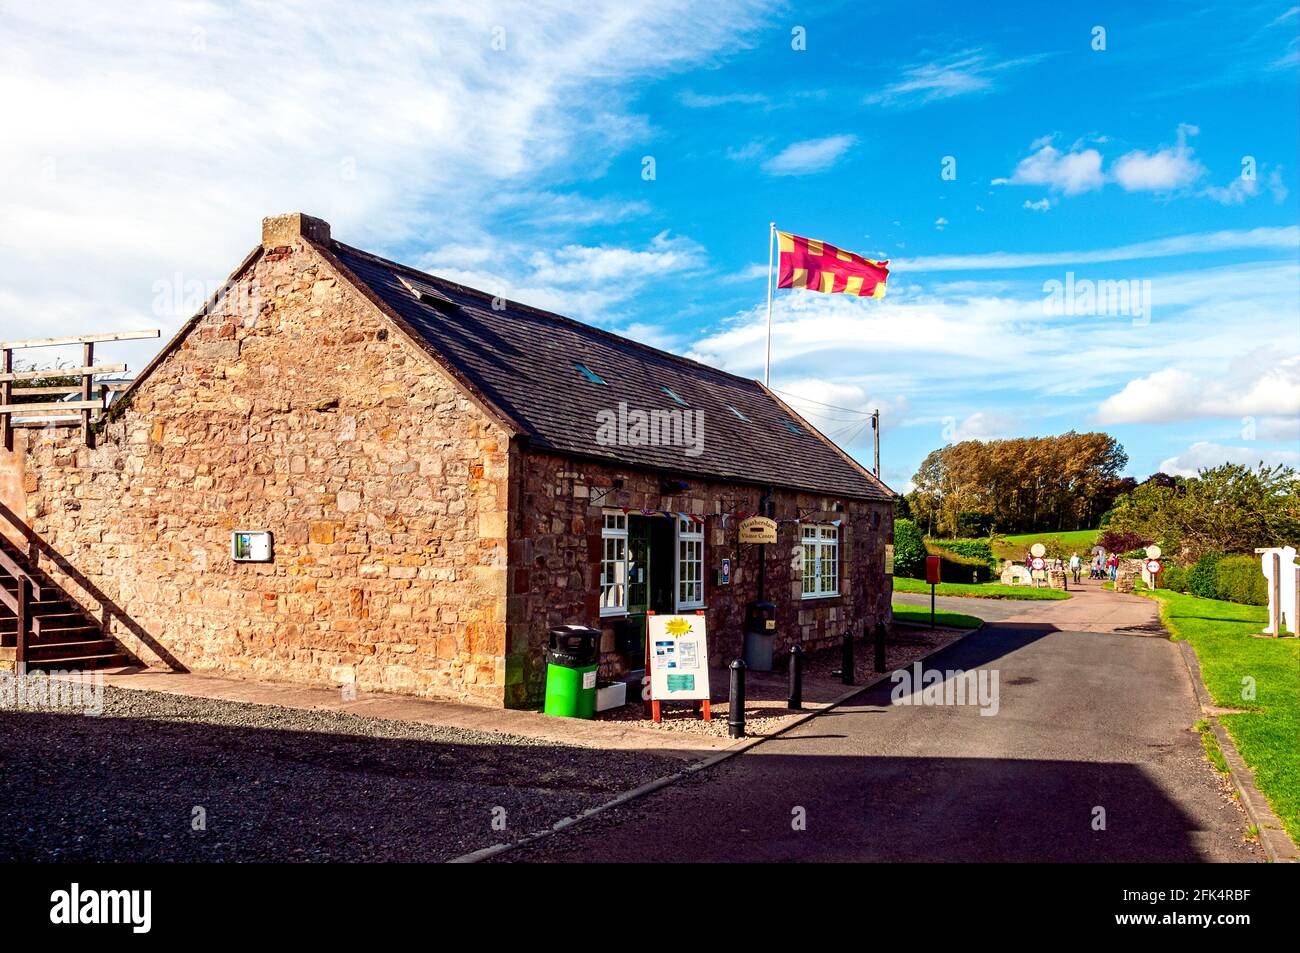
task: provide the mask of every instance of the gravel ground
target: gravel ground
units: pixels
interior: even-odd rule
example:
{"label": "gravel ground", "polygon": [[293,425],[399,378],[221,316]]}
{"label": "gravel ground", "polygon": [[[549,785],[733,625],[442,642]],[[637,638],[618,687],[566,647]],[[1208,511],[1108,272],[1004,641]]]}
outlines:
{"label": "gravel ground", "polygon": [[[679,770],[680,762],[651,754],[570,747],[530,738],[368,718],[332,712],[301,710],[106,687],[102,717],[8,709],[0,711],[0,861],[439,861],[539,829],[642,783]],[[204,811],[206,830],[193,830],[196,807]],[[494,813],[505,821],[506,830],[493,830]]]}
{"label": "gravel ground", "polygon": [[[769,736],[782,730],[791,719],[807,713],[813,702],[828,702],[849,690],[833,672],[842,667],[839,648],[830,648],[806,655],[804,665],[804,710],[797,711],[787,708],[788,682],[785,672],[751,673],[746,679],[746,735],[756,737]],[[636,726],[671,732],[681,732],[725,737],[728,732],[729,672],[712,668],[710,672],[711,718],[707,723],[685,704],[663,706],[661,723],[656,724],[644,712],[644,704],[636,702],[598,714],[598,720],[635,722]],[[939,628],[932,630],[901,627],[891,632],[886,643],[886,671],[893,671],[959,638],[966,630]],[[875,676],[871,647],[858,640],[855,644],[856,685],[860,686]]]}

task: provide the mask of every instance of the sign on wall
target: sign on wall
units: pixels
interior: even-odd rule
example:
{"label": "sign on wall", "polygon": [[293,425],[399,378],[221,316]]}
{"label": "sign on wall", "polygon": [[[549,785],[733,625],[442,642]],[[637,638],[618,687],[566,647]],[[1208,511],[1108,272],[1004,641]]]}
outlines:
{"label": "sign on wall", "polygon": [[651,699],[657,701],[709,699],[709,685],[706,623],[704,614],[676,615],[655,615],[648,616],[647,635],[649,644]]}
{"label": "sign on wall", "polygon": [[752,516],[741,521],[739,525],[739,543],[773,544],[777,542],[777,524],[775,520],[760,516]]}
{"label": "sign on wall", "polygon": [[233,531],[231,541],[231,559],[237,562],[269,562],[272,558],[272,534],[268,531]]}

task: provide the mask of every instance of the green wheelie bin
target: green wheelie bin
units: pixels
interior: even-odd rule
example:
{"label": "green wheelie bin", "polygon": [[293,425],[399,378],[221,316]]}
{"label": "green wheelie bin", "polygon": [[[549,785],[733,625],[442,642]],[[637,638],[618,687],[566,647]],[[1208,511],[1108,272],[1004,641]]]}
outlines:
{"label": "green wheelie bin", "polygon": [[566,625],[550,629],[546,658],[547,662],[544,713],[549,715],[590,719],[594,717],[596,692],[596,674],[599,657],[600,631],[579,625]]}

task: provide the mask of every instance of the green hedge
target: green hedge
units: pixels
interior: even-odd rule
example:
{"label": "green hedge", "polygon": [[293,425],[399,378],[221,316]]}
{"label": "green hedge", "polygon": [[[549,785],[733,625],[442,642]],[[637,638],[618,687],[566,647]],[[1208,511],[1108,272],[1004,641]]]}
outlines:
{"label": "green hedge", "polygon": [[911,519],[897,519],[894,523],[894,575],[913,578],[924,578],[926,549],[922,534]]}
{"label": "green hedge", "polygon": [[1219,554],[1209,554],[1189,568],[1167,564],[1161,574],[1160,588],[1238,604],[1264,606],[1268,602],[1267,583],[1257,558],[1243,555],[1226,556]]}
{"label": "green hedge", "polygon": [[931,547],[939,547],[966,558],[982,560],[991,566],[996,562],[990,541],[986,539],[934,539],[927,541]]}
{"label": "green hedge", "polygon": [[1177,592],[1186,592],[1188,572],[1185,568],[1173,565],[1167,565],[1163,568],[1160,578],[1160,587]]}
{"label": "green hedge", "polygon": [[1222,554],[1211,553],[1203,556],[1189,569],[1187,577],[1187,591],[1194,595],[1204,598],[1211,599],[1218,599],[1216,573],[1218,563],[1223,558]]}
{"label": "green hedge", "polygon": [[1246,605],[1266,606],[1268,602],[1267,580],[1264,576],[1258,558],[1242,555],[1225,557],[1218,562],[1215,574],[1217,598],[1223,600]]}

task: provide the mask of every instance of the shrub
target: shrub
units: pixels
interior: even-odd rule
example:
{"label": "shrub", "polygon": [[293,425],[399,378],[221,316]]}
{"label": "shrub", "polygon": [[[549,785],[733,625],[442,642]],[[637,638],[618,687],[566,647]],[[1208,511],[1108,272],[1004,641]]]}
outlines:
{"label": "shrub", "polygon": [[1112,530],[1107,530],[1100,534],[1097,540],[1097,545],[1103,546],[1108,553],[1117,552],[1127,552],[1145,547],[1151,541],[1134,532],[1120,532]]}
{"label": "shrub", "polygon": [[1219,599],[1247,605],[1268,605],[1267,581],[1263,574],[1258,559],[1249,556],[1239,555],[1225,557],[1218,562],[1215,571],[1216,592]]}
{"label": "shrub", "polygon": [[992,566],[996,560],[989,539],[960,539],[934,540],[929,541],[930,548],[939,547],[969,559],[975,559],[982,560]]}
{"label": "shrub", "polygon": [[1199,558],[1187,573],[1187,587],[1189,592],[1202,598],[1213,599],[1218,598],[1216,571],[1218,563],[1224,557],[1220,553],[1208,553]]}
{"label": "shrub", "polygon": [[1187,585],[1188,571],[1183,567],[1172,565],[1166,565],[1162,571],[1160,579],[1160,586],[1167,589],[1178,592],[1187,592]]}
{"label": "shrub", "polygon": [[899,519],[894,521],[894,571],[897,576],[916,578],[924,578],[926,549],[922,535],[912,520]]}

